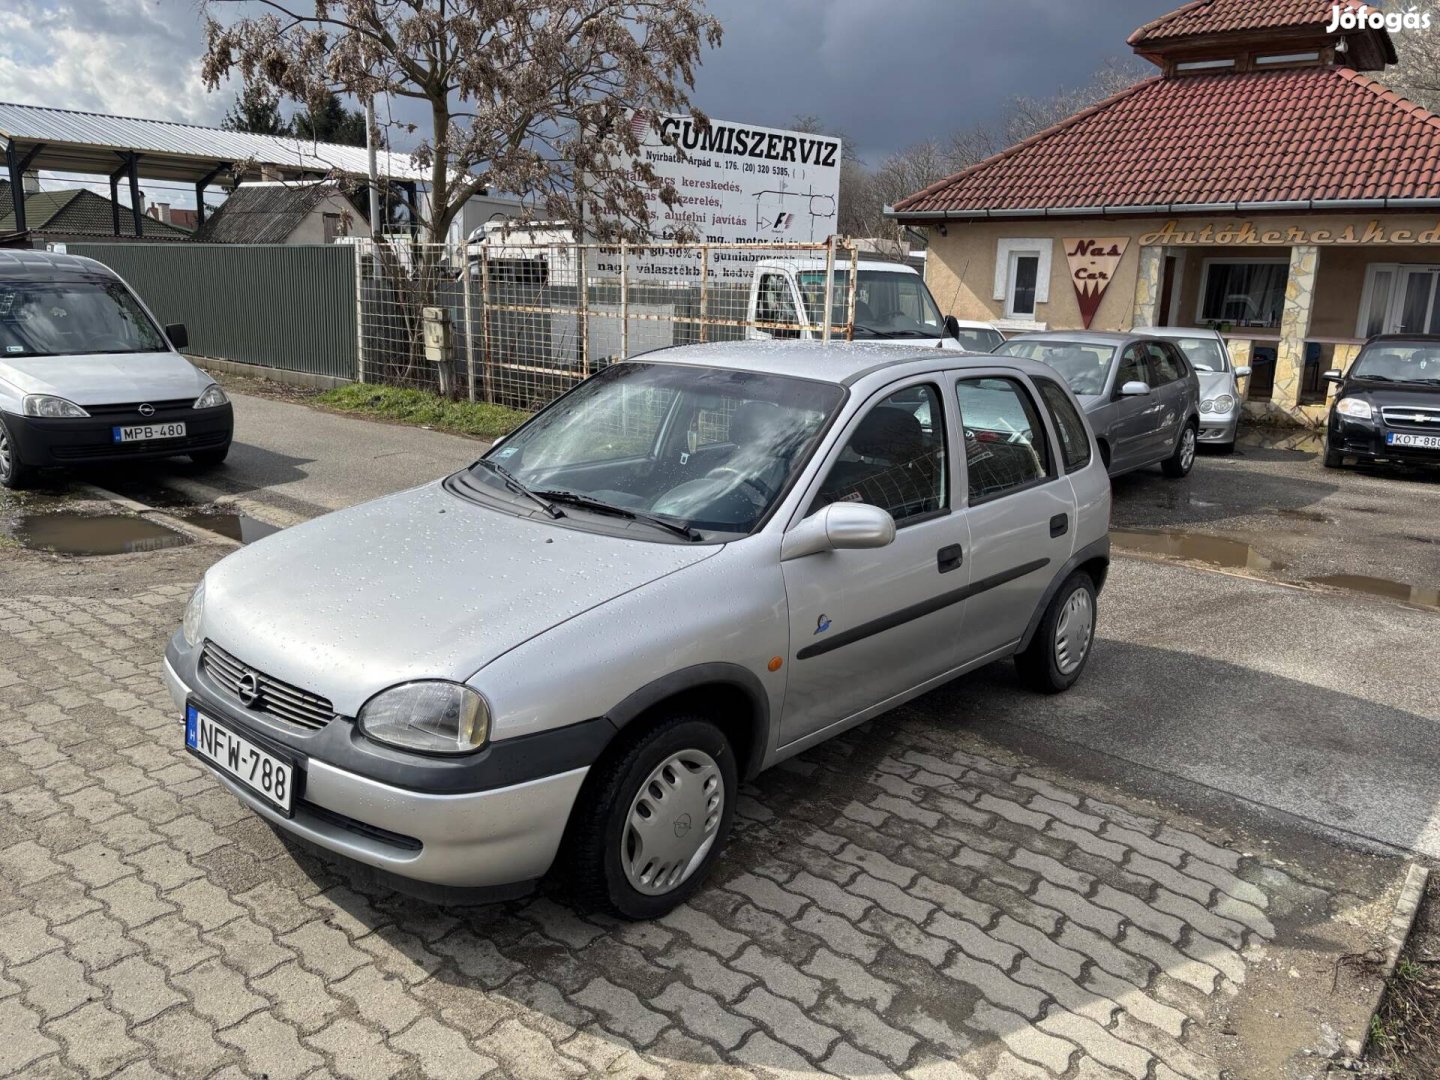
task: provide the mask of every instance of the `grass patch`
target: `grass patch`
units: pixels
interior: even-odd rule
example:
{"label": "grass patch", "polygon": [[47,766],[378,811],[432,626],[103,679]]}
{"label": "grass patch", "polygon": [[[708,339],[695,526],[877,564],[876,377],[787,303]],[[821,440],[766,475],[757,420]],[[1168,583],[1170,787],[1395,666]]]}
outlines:
{"label": "grass patch", "polygon": [[333,409],[480,438],[497,438],[513,430],[530,416],[528,412],[492,404],[449,401],[431,392],[370,384],[353,383],[327,390],[315,399],[318,403]]}
{"label": "grass patch", "polygon": [[1416,921],[1416,926],[1385,992],[1380,1009],[1372,1021],[1366,1063],[1380,1067],[1376,1074],[1399,1080],[1431,1080],[1440,1075],[1440,958],[1433,953],[1440,940],[1440,907],[1437,903],[1436,875],[1432,874],[1431,882]]}

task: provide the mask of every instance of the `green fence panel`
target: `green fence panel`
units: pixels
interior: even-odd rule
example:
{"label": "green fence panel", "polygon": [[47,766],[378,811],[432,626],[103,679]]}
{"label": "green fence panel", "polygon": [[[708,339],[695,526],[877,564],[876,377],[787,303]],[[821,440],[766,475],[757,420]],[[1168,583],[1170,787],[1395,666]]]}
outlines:
{"label": "green fence panel", "polygon": [[93,258],[114,269],[138,293],[162,323],[185,323],[190,338],[189,354],[346,379],[355,379],[357,346],[355,256],[349,245],[286,246],[185,244],[70,244],[67,253]]}

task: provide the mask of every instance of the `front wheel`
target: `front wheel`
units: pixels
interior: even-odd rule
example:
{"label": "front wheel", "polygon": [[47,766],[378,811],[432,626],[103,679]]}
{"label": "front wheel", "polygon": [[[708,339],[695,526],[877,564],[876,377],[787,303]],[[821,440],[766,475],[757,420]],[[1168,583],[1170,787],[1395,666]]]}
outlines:
{"label": "front wheel", "polygon": [[189,455],[193,463],[200,467],[205,468],[217,467],[225,461],[231,448],[228,442],[221,448],[196,452]]}
{"label": "front wheel", "polygon": [[1324,467],[1330,469],[1339,469],[1343,467],[1344,461],[1344,457],[1343,453],[1331,449],[1327,438],[1325,445],[1323,460]]}
{"label": "front wheel", "polygon": [[569,838],[569,873],[573,890],[584,903],[630,919],[657,919],[698,891],[730,831],[734,815],[738,774],[734,753],[726,736],[712,721],[696,715],[679,714],[662,719],[609,760],[598,765],[587,782]]}
{"label": "front wheel", "polygon": [[1029,645],[1015,657],[1016,668],[1022,682],[1029,688],[1040,693],[1053,694],[1069,689],[1080,677],[1089,658],[1096,620],[1097,597],[1093,580],[1084,570],[1077,570],[1069,576],[1053,596]]}
{"label": "front wheel", "polygon": [[33,476],[33,470],[20,461],[17,447],[4,422],[0,419],[0,487],[17,490],[27,487]]}
{"label": "front wheel", "polygon": [[1197,441],[1197,433],[1194,424],[1187,424],[1183,430],[1173,454],[1162,462],[1162,471],[1166,477],[1174,479],[1184,478],[1192,469],[1196,455]]}

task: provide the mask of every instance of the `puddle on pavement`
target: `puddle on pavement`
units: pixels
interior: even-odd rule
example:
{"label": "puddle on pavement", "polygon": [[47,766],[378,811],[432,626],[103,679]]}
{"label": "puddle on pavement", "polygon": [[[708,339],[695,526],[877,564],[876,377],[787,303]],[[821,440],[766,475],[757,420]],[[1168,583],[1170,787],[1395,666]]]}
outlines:
{"label": "puddle on pavement", "polygon": [[1253,571],[1272,571],[1282,569],[1284,564],[1261,554],[1244,541],[1219,536],[1175,530],[1114,529],[1110,534],[1113,544],[1119,548],[1172,558],[1209,563],[1223,567],[1245,569]]}
{"label": "puddle on pavement", "polygon": [[1406,583],[1361,575],[1338,574],[1306,578],[1308,582],[1387,598],[1418,606],[1440,610],[1440,589],[1415,586]]}
{"label": "puddle on pavement", "polygon": [[189,524],[220,534],[244,544],[248,544],[279,531],[280,527],[261,521],[243,513],[225,512],[209,512],[202,510],[194,510],[183,513],[172,513],[174,517]]}
{"label": "puddle on pavement", "polygon": [[1269,428],[1251,428],[1242,434],[1239,440],[1240,445],[1273,450],[1286,450],[1314,454],[1324,452],[1324,436],[1322,432],[1305,429]]}
{"label": "puddle on pavement", "polygon": [[87,515],[71,512],[19,514],[3,525],[4,532],[24,548],[79,556],[109,555],[153,551],[191,544],[191,538],[174,530],[143,518],[118,515]]}

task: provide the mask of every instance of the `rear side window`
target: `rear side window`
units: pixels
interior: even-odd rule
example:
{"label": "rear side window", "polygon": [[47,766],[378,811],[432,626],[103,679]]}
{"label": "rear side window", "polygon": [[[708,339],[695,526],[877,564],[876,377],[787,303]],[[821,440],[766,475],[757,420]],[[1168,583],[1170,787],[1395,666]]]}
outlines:
{"label": "rear side window", "polygon": [[1075,472],[1086,466],[1091,459],[1090,441],[1085,422],[1078,412],[1061,386],[1049,379],[1035,377],[1034,381],[1050,414],[1060,438],[1062,456],[1067,472]]}
{"label": "rear side window", "polygon": [[1045,432],[1036,405],[1024,387],[1012,378],[989,377],[958,380],[957,388],[967,464],[969,500],[972,505],[991,500],[1044,481],[1055,474],[1050,463]]}

